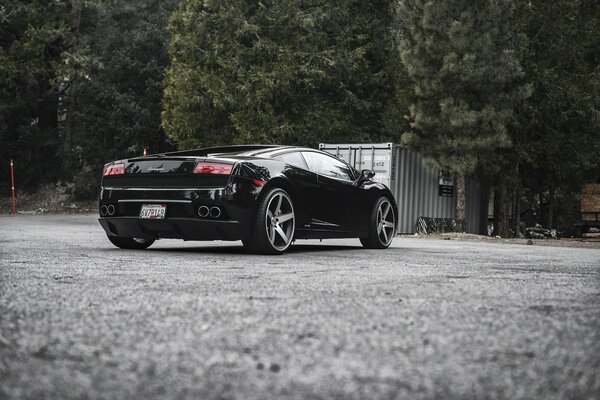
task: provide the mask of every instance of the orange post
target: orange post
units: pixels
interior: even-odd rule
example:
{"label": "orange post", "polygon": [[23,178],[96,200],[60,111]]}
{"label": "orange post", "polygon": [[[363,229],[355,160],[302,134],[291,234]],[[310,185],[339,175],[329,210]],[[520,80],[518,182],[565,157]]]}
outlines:
{"label": "orange post", "polygon": [[11,180],[12,200],[12,214],[16,216],[16,203],[15,192],[14,173],[14,166],[13,159],[10,160],[11,176]]}

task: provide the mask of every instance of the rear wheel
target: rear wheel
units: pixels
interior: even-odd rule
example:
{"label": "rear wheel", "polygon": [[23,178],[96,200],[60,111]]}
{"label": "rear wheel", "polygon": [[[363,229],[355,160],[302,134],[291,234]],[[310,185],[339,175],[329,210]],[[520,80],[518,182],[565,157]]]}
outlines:
{"label": "rear wheel", "polygon": [[395,234],[396,219],[393,207],[389,199],[385,197],[380,197],[375,203],[371,214],[369,232],[369,236],[365,238],[361,238],[360,241],[365,248],[378,249],[383,249],[389,247]]}
{"label": "rear wheel", "polygon": [[113,236],[108,236],[108,239],[116,246],[123,249],[146,249],[154,243],[154,240],[150,239],[134,238],[123,237]]}
{"label": "rear wheel", "polygon": [[245,247],[251,252],[261,254],[281,254],[292,244],[295,228],[295,216],[293,203],[291,198],[285,190],[278,188],[273,188],[260,200],[251,238],[247,240],[243,241]]}

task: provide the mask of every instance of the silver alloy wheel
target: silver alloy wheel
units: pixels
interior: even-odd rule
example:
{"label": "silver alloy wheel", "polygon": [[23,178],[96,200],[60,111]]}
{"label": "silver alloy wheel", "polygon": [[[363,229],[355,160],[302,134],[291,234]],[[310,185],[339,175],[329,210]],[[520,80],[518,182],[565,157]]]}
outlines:
{"label": "silver alloy wheel", "polygon": [[386,246],[390,244],[394,236],[395,230],[395,217],[393,209],[391,204],[387,199],[381,202],[377,211],[377,234],[379,239],[382,244]]}
{"label": "silver alloy wheel", "polygon": [[266,211],[265,226],[268,239],[273,248],[279,251],[284,251],[292,242],[295,226],[295,218],[293,205],[291,200],[285,192],[281,191],[277,191],[269,201]]}

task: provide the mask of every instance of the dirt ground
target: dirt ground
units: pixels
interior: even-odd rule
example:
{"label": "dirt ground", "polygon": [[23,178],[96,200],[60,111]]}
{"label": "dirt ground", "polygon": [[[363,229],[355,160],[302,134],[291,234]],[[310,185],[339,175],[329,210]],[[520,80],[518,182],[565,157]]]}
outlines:
{"label": "dirt ground", "polygon": [[[552,247],[558,246],[565,247],[594,248],[600,248],[600,238],[562,238],[558,240],[554,239],[531,239],[509,238],[492,237],[488,236],[464,233],[445,233],[441,234],[417,235],[416,237],[427,239],[456,240],[481,241],[485,242],[506,244],[525,245],[547,246]],[[399,235],[402,237],[414,236],[416,235]]]}
{"label": "dirt ground", "polygon": [[[68,192],[68,186],[47,185],[34,193],[19,192],[16,197],[16,206],[18,214],[34,215],[45,214],[62,214],[85,213],[91,213],[96,212],[98,201],[96,200],[77,201],[72,199]],[[12,197],[5,195],[0,198],[0,215],[10,214],[12,211]]]}

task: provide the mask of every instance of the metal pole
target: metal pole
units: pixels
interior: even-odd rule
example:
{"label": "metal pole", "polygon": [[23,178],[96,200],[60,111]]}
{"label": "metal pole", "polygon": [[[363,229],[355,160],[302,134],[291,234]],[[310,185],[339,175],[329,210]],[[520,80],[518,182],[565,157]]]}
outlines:
{"label": "metal pole", "polygon": [[16,216],[16,203],[15,192],[14,173],[14,166],[13,159],[10,160],[11,176],[11,180],[12,200],[12,214]]}

